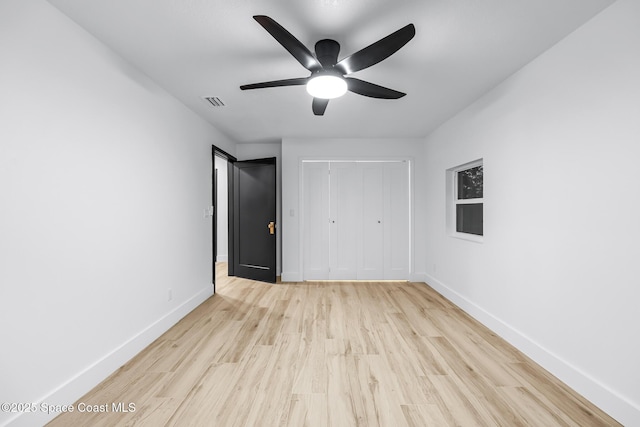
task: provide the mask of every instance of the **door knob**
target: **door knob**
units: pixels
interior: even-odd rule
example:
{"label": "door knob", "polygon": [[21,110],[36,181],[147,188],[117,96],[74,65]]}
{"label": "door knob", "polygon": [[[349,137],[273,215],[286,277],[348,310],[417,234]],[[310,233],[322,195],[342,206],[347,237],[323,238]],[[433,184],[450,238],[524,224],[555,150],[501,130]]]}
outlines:
{"label": "door knob", "polygon": [[272,221],[268,223],[269,232],[271,235],[275,234],[275,222]]}

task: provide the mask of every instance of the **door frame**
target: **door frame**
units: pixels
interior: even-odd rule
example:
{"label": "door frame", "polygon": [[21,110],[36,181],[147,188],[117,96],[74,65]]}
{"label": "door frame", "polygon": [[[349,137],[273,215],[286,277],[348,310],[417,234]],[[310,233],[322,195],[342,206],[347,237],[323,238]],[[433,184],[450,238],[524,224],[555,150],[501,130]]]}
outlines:
{"label": "door frame", "polygon": [[[217,214],[218,210],[217,201],[217,179],[215,165],[215,158],[216,156],[227,160],[227,176],[228,188],[227,192],[228,202],[227,222],[228,234],[228,249],[229,257],[232,258],[233,244],[233,206],[232,201],[233,177],[232,164],[238,160],[236,158],[220,148],[212,144],[212,203],[214,215],[212,215],[212,281],[214,294],[216,290],[216,268],[217,246]],[[229,275],[233,275],[232,267],[230,266]]]}

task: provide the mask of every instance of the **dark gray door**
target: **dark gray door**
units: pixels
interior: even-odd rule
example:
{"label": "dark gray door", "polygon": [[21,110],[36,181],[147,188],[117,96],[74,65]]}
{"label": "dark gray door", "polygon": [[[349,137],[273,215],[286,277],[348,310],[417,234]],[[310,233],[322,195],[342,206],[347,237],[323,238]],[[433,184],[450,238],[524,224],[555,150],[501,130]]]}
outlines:
{"label": "dark gray door", "polygon": [[249,279],[275,283],[276,275],[276,158],[241,161],[233,163],[234,176],[233,181],[234,199],[233,220],[234,224],[233,275]]}

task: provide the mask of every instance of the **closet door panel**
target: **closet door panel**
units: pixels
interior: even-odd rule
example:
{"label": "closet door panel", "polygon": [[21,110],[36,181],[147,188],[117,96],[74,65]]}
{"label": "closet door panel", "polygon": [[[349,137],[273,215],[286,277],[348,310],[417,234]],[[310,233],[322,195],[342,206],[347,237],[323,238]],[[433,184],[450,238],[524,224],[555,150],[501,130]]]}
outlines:
{"label": "closet door panel", "polygon": [[329,209],[329,163],[307,162],[303,164],[303,212],[301,216],[303,223],[303,268],[305,280],[324,280],[329,279],[330,228],[329,221],[330,214]]}
{"label": "closet door panel", "polygon": [[410,200],[409,171],[407,162],[384,164],[385,174],[385,197],[384,258],[384,280],[409,280],[410,266]]}
{"label": "closet door panel", "polygon": [[360,244],[358,271],[358,279],[365,280],[381,279],[384,274],[384,219],[384,172],[383,163],[377,162],[373,163],[359,163],[362,188],[362,216],[361,223],[362,237]]}
{"label": "closet door panel", "polygon": [[357,279],[358,251],[358,243],[361,237],[360,224],[362,213],[361,201],[362,197],[361,181],[359,177],[359,171],[355,162],[332,162],[330,168],[331,229],[330,238],[330,278],[338,280],[352,280]]}
{"label": "closet door panel", "polygon": [[303,232],[303,276],[305,280],[376,280],[380,279],[395,280],[409,280],[411,265],[411,245],[410,182],[408,162],[327,162],[303,162],[303,192],[300,221]]}

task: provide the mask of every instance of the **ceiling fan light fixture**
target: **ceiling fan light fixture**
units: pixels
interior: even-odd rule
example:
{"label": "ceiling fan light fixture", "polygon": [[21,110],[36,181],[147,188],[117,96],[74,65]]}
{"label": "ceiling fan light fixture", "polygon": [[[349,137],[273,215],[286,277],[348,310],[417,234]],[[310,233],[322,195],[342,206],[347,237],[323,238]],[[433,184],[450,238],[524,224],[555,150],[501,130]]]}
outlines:
{"label": "ceiling fan light fixture", "polygon": [[319,75],[311,78],[306,85],[307,92],[312,96],[316,98],[327,99],[333,99],[344,95],[347,91],[347,83],[342,77],[335,75],[328,75]]}

